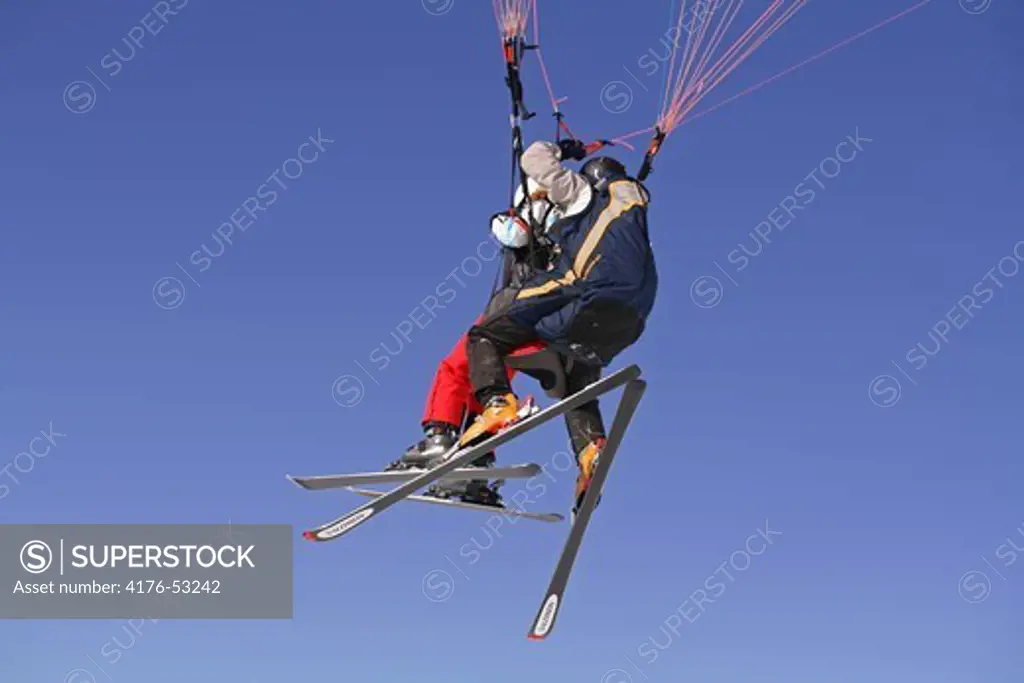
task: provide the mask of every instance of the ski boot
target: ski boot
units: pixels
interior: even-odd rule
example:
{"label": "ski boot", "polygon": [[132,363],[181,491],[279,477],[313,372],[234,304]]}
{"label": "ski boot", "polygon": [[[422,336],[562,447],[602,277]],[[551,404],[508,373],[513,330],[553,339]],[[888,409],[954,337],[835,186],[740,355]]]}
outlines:
{"label": "ski boot", "polygon": [[[439,464],[445,454],[449,453],[458,441],[458,431],[453,425],[442,423],[431,423],[426,426],[424,438],[419,442],[410,446],[400,458],[387,466],[384,471],[399,471],[413,469],[428,469]],[[500,496],[496,491],[504,482],[500,481],[491,486],[487,479],[477,480],[455,481],[435,484],[428,488],[424,495],[445,499],[457,498],[465,502],[489,505],[500,505]],[[481,456],[471,463],[468,467],[478,467],[482,469],[493,467],[496,461],[496,454],[492,451]]]}
{"label": "ski boot", "polygon": [[[467,503],[497,507],[504,507],[498,490],[506,482],[498,480],[492,484],[486,479],[473,479],[438,483],[433,485],[426,491],[424,495],[446,499],[454,498]],[[503,413],[511,410],[513,421],[516,416],[514,399],[511,403],[507,400],[495,399],[486,405],[483,414],[467,416],[468,428],[459,441],[460,447],[465,447],[483,439],[493,433],[482,427],[497,422],[504,422],[509,418]],[[496,455],[492,450],[470,463],[470,467],[477,467],[484,469],[493,467],[496,461]],[[494,415],[503,410],[498,416]]]}
{"label": "ski boot", "polygon": [[[589,488],[595,471],[599,462],[600,454],[605,445],[606,439],[600,436],[586,446],[576,459],[579,470],[575,486],[574,501],[571,513],[572,522],[574,522],[578,513],[582,507],[584,499]],[[599,494],[595,508],[600,504],[601,498]]]}
{"label": "ski boot", "polygon": [[[428,469],[437,464],[443,456],[451,451],[458,439],[458,429],[452,425],[438,422],[427,424],[424,431],[424,438],[419,442],[408,447],[401,457],[385,467],[384,471],[398,471],[412,469]],[[471,467],[492,467],[496,458],[493,451],[482,456],[469,465]]]}
{"label": "ski boot", "polygon": [[456,499],[466,503],[489,506],[503,509],[504,505],[499,490],[501,482],[490,483],[485,479],[480,480],[467,480],[433,485],[425,492],[423,496],[444,499]]}
{"label": "ski boot", "polygon": [[438,461],[455,446],[458,436],[457,428],[449,423],[427,423],[424,432],[424,438],[419,442],[408,447],[401,457],[387,466],[384,471],[390,471],[414,469],[427,469]]}
{"label": "ski boot", "polygon": [[466,447],[496,434],[518,420],[520,416],[516,396],[511,393],[492,397],[485,405],[483,413],[478,416],[460,438],[460,447]]}
{"label": "ski boot", "polygon": [[[486,479],[479,479],[447,481],[433,484],[423,495],[445,499],[455,498],[467,503],[503,507],[501,496],[498,491],[505,482],[501,479],[491,483]],[[470,463],[470,467],[485,470],[480,474],[484,474],[487,469],[494,467],[496,460],[496,455],[493,451],[483,455]]]}
{"label": "ski boot", "polygon": [[[532,396],[520,403],[512,393],[494,397],[485,405],[483,414],[471,416],[470,425],[460,440],[460,447],[464,448],[498,433],[510,425],[540,411]],[[478,479],[433,485],[426,494],[446,498],[457,497],[464,502],[504,508],[499,490],[504,484],[505,480],[496,480],[492,483],[482,479]],[[494,466],[496,459],[495,454],[492,450],[471,463],[473,467],[489,468]]]}

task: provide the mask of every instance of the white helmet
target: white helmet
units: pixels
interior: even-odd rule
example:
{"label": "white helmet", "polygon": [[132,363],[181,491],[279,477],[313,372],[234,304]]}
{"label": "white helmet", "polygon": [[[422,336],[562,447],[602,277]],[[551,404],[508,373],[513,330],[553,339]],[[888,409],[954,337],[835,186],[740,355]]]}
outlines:
{"label": "white helmet", "polygon": [[[501,213],[493,217],[491,228],[494,235],[503,245],[513,248],[520,248],[529,244],[530,224],[541,226],[545,233],[564,215],[563,211],[546,197],[532,200],[526,199],[521,183],[516,190],[514,198],[516,216]],[[527,190],[531,196],[543,188],[531,178],[527,178]]]}

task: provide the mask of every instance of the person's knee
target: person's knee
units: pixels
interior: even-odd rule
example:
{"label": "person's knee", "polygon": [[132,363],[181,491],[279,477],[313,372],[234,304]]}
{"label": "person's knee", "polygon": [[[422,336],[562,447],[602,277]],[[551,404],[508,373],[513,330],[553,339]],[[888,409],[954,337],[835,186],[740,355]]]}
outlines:
{"label": "person's knee", "polygon": [[468,344],[476,343],[484,339],[491,338],[485,327],[481,325],[473,325],[468,332],[466,336]]}
{"label": "person's knee", "polygon": [[579,346],[581,352],[588,352],[597,357],[602,365],[607,366],[619,354],[638,340],[644,328],[644,322],[637,312],[624,302],[612,299],[593,301],[573,317],[567,335],[568,339]]}
{"label": "person's knee", "polygon": [[509,353],[515,348],[536,338],[536,333],[528,326],[516,319],[508,316],[502,316],[490,319],[483,323],[473,326],[467,334],[470,345],[486,340],[491,343],[503,354]]}

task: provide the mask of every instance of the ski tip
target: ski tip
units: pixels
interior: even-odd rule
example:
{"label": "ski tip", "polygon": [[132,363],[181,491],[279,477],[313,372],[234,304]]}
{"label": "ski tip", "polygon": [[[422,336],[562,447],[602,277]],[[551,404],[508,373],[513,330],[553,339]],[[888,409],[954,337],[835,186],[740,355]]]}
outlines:
{"label": "ski tip", "polygon": [[317,537],[316,532],[312,531],[302,531],[302,537],[307,540],[312,541],[318,541]]}
{"label": "ski tip", "polygon": [[527,639],[531,641],[538,642],[545,640],[546,636],[540,635],[532,632],[527,635]]}
{"label": "ski tip", "polygon": [[302,478],[294,475],[286,474],[286,479],[298,487],[309,491],[309,487],[301,480]]}

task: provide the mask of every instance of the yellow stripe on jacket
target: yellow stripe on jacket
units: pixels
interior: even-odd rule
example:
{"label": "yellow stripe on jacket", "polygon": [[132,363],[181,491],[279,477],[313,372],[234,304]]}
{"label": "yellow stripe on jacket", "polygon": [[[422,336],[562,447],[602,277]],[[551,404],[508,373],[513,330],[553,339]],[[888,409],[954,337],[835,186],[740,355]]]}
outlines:
{"label": "yellow stripe on jacket", "polygon": [[636,206],[647,206],[647,201],[640,187],[636,183],[629,181],[616,181],[609,186],[610,201],[608,205],[601,213],[588,233],[582,246],[575,257],[572,270],[560,278],[550,280],[542,285],[521,290],[517,295],[517,300],[541,296],[545,295],[584,279],[590,274],[600,259],[600,254],[595,252],[612,223]]}
{"label": "yellow stripe on jacket", "polygon": [[573,270],[578,274],[589,273],[588,263],[612,223],[636,206],[646,206],[646,201],[639,186],[635,183],[627,180],[613,182],[609,187],[610,200],[608,205],[602,212],[588,234],[574,261]]}

